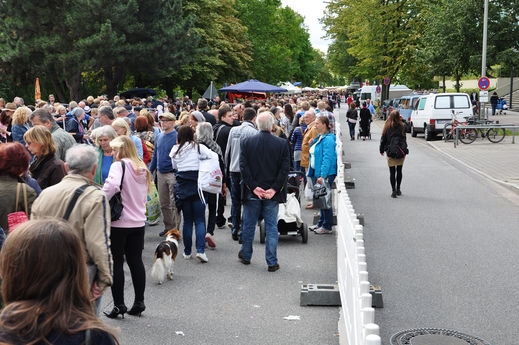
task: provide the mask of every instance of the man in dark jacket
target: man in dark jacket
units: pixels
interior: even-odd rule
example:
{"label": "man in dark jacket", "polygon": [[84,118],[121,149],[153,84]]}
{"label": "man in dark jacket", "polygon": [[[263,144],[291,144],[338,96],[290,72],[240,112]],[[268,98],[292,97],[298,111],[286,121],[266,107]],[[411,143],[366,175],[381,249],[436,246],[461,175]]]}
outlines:
{"label": "man in dark jacket", "polygon": [[256,225],[260,216],[264,219],[266,234],[266,259],[269,272],[276,272],[279,268],[277,257],[278,232],[277,223],[279,204],[286,202],[286,186],[289,169],[289,153],[286,141],[271,134],[274,121],[274,116],[269,112],[262,112],[257,119],[257,125],[260,132],[253,136],[245,138],[241,143],[240,156],[240,169],[244,185],[243,198],[243,213],[242,246],[238,255],[243,264],[249,264],[252,256],[252,247]]}
{"label": "man in dark jacket", "polygon": [[[218,122],[213,126],[214,138],[213,136],[214,141],[218,144],[223,154],[225,153],[227,145],[230,130],[231,130],[233,122],[233,118],[231,110],[227,105],[223,105],[218,111]],[[218,203],[217,217],[216,221],[216,225],[220,228],[225,227],[226,219],[224,213],[226,202],[226,186],[230,186],[228,174],[224,171],[222,171],[224,174],[224,184],[222,190],[223,192]]]}
{"label": "man in dark jacket", "polygon": [[208,108],[208,103],[206,99],[204,98],[200,98],[199,100],[198,98],[197,107],[200,112],[201,112],[205,119],[205,121],[211,123],[212,126],[216,125],[216,120],[214,116],[207,112]]}

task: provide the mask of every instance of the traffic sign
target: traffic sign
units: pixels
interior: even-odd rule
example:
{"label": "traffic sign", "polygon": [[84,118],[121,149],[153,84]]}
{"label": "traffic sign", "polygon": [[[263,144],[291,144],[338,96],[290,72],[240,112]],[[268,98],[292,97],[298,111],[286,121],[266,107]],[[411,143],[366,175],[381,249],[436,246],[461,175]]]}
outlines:
{"label": "traffic sign", "polygon": [[489,88],[490,84],[490,80],[486,77],[481,77],[478,81],[478,85],[481,90],[487,90]]}
{"label": "traffic sign", "polygon": [[390,78],[388,77],[387,76],[384,80],[384,84],[387,86],[388,85],[390,85]]}
{"label": "traffic sign", "polygon": [[381,88],[379,84],[376,88],[376,93],[381,93]]}
{"label": "traffic sign", "polygon": [[479,96],[479,101],[484,103],[488,102],[488,91],[480,91]]}

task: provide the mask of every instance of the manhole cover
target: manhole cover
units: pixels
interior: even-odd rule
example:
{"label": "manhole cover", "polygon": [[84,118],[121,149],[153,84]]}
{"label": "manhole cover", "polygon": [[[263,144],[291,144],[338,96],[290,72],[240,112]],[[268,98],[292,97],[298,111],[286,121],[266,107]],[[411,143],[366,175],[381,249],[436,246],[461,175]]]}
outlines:
{"label": "manhole cover", "polygon": [[424,328],[422,329],[414,329],[402,331],[396,334],[391,337],[391,345],[489,345],[491,344],[477,337],[468,335],[463,333],[452,330],[432,328]]}

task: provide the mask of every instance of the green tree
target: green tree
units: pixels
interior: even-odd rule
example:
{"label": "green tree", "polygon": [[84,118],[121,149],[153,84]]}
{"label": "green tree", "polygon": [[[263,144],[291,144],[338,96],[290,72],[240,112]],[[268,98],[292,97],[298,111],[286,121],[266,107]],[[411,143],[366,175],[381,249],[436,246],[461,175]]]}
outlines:
{"label": "green tree", "polygon": [[252,47],[246,35],[247,28],[236,18],[237,11],[234,7],[235,0],[184,0],[183,5],[184,13],[195,16],[194,30],[201,38],[197,47],[199,52],[194,58],[193,62],[185,65],[174,73],[172,79],[177,80],[184,90],[191,90],[195,88],[199,93],[203,92],[211,81],[224,80],[240,80],[250,76],[251,51]]}

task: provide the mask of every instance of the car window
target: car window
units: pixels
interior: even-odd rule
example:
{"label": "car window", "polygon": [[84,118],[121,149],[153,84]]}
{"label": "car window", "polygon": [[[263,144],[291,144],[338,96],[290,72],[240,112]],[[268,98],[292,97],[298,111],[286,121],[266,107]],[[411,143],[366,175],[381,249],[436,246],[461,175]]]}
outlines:
{"label": "car window", "polygon": [[435,102],[435,108],[438,109],[449,109],[450,107],[450,96],[437,96]]}
{"label": "car window", "polygon": [[427,98],[422,98],[422,100],[421,98],[418,106],[418,110],[424,110],[425,108],[425,106]]}
{"label": "car window", "polygon": [[413,110],[416,109],[417,103],[418,105],[419,97],[415,97],[417,98],[412,99],[412,108]]}
{"label": "car window", "polygon": [[453,96],[454,103],[454,107],[455,109],[464,108],[469,108],[470,106],[468,97],[463,95],[457,95]]}

